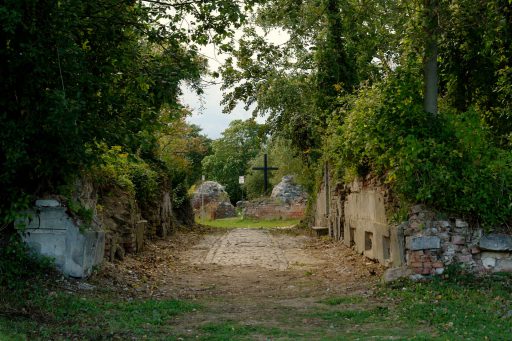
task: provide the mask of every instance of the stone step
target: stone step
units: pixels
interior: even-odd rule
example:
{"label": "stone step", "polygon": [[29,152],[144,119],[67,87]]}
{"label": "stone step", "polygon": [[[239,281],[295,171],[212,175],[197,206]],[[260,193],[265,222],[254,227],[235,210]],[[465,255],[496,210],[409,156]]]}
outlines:
{"label": "stone step", "polygon": [[317,236],[328,235],[329,230],[328,227],[324,226],[312,226],[311,228],[315,231]]}

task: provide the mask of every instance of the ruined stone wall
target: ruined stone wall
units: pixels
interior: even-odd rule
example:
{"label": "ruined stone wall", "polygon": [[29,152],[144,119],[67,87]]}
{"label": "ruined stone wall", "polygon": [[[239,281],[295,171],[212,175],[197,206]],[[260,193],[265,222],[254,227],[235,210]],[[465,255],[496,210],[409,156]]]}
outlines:
{"label": "ruined stone wall", "polygon": [[154,239],[158,237],[166,237],[170,234],[174,227],[173,214],[171,195],[169,191],[163,189],[158,199],[151,203],[141,206],[141,215],[143,219],[147,221],[147,226],[145,234],[148,239]]}
{"label": "ruined stone wall", "polygon": [[388,279],[404,276],[412,276],[417,278],[443,273],[448,265],[460,264],[470,271],[480,273],[500,271],[512,271],[512,236],[501,234],[485,234],[481,228],[473,226],[460,219],[440,219],[431,211],[421,205],[412,207],[407,220],[399,225],[388,223],[386,210],[391,204],[387,189],[371,179],[355,181],[349,185],[337,183],[329,176],[325,176],[316,199],[314,217],[312,226],[328,229],[330,237],[340,240],[360,253],[391,268]]}
{"label": "ruined stone wall", "polygon": [[206,181],[199,186],[194,193],[191,201],[195,217],[202,219],[204,214],[204,218],[212,220],[233,217],[237,215],[234,207],[230,201],[227,193],[222,185],[213,181]]}
{"label": "ruined stone wall", "polygon": [[479,273],[503,271],[512,271],[512,236],[501,234],[485,234],[481,228],[475,227],[460,219],[446,219],[442,220],[436,219],[436,215],[420,204],[412,208],[408,221],[403,224],[405,239],[405,249],[406,263],[412,274],[417,276],[439,274],[443,273],[446,267],[452,264],[461,264],[468,270]]}
{"label": "ruined stone wall", "polygon": [[384,187],[370,181],[355,181],[348,185],[337,182],[329,175],[329,165],[325,165],[324,178],[316,199],[313,226],[326,228],[333,239],[342,240],[347,246],[352,247],[369,258],[389,266],[400,266],[403,261],[403,250],[399,228],[388,224],[386,214],[387,191]]}
{"label": "ruined stone wall", "polygon": [[248,202],[244,202],[243,213],[245,217],[259,219],[300,219],[304,217],[306,207],[305,203],[284,203],[278,200],[272,199],[262,199]]}
{"label": "ruined stone wall", "polygon": [[346,245],[353,246],[355,250],[371,259],[377,260],[381,263],[390,266],[400,266],[402,261],[402,252],[399,241],[399,235],[396,227],[388,223],[386,215],[385,201],[386,193],[382,187],[374,186],[363,186],[361,182],[356,181],[349,185],[347,193],[344,199],[344,241]]}

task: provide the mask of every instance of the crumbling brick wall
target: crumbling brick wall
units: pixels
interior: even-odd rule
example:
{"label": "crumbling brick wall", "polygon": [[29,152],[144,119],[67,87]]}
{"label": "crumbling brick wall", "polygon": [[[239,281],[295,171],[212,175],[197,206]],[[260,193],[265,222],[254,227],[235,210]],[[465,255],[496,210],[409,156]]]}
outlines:
{"label": "crumbling brick wall", "polygon": [[243,213],[245,217],[260,219],[300,219],[304,217],[306,207],[305,203],[284,203],[275,199],[262,199],[248,202],[244,202],[244,206]]}

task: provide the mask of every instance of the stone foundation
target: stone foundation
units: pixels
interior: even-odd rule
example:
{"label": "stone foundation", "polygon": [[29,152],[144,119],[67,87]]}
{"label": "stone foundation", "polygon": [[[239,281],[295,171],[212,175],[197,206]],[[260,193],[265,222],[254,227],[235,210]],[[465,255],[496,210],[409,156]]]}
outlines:
{"label": "stone foundation", "polygon": [[326,167],[324,180],[320,188],[315,205],[315,213],[312,225],[316,228],[324,227],[328,229],[328,234],[334,239],[343,241],[346,245],[353,248],[370,259],[375,260],[387,266],[400,267],[404,262],[403,230],[399,227],[388,224],[386,214],[386,206],[388,195],[386,188],[377,184],[370,182],[355,181],[347,185],[335,183],[329,175],[328,165]]}

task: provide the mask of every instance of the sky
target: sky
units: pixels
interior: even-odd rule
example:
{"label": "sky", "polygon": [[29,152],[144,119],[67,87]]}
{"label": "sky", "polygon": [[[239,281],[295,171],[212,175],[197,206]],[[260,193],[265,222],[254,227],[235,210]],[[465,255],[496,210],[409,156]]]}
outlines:
{"label": "sky", "polygon": [[[212,139],[216,139],[220,137],[222,132],[227,128],[232,120],[239,119],[245,120],[251,118],[252,114],[251,110],[245,111],[242,105],[238,105],[234,111],[228,114],[222,113],[222,106],[220,102],[222,99],[222,92],[220,88],[220,84],[214,84],[204,88],[204,92],[200,97],[184,85],[182,88],[183,94],[181,97],[181,103],[190,108],[192,112],[192,116],[187,118],[187,122],[195,124],[201,127],[204,134]],[[259,116],[256,120],[260,123],[264,123],[265,119]]]}
{"label": "sky", "polygon": [[[222,99],[221,84],[213,84],[203,88],[204,92],[200,97],[192,91],[184,84],[181,89],[183,94],[180,98],[181,103],[189,108],[193,112],[192,116],[187,118],[187,122],[195,124],[201,127],[204,134],[212,139],[216,139],[220,137],[222,132],[228,127],[230,122],[236,119],[248,119],[252,117],[252,110],[245,111],[243,104],[237,106],[233,112],[226,114],[222,113],[222,106],[220,103]],[[214,72],[228,56],[218,54],[216,48],[212,45],[202,47],[200,51],[208,60],[210,70]],[[268,40],[274,43],[282,43],[288,39],[288,35],[282,31],[275,30],[267,35]],[[259,123],[265,123],[265,117],[258,116],[256,119]],[[219,78],[216,82],[219,83]],[[211,81],[211,79],[206,80]]]}

